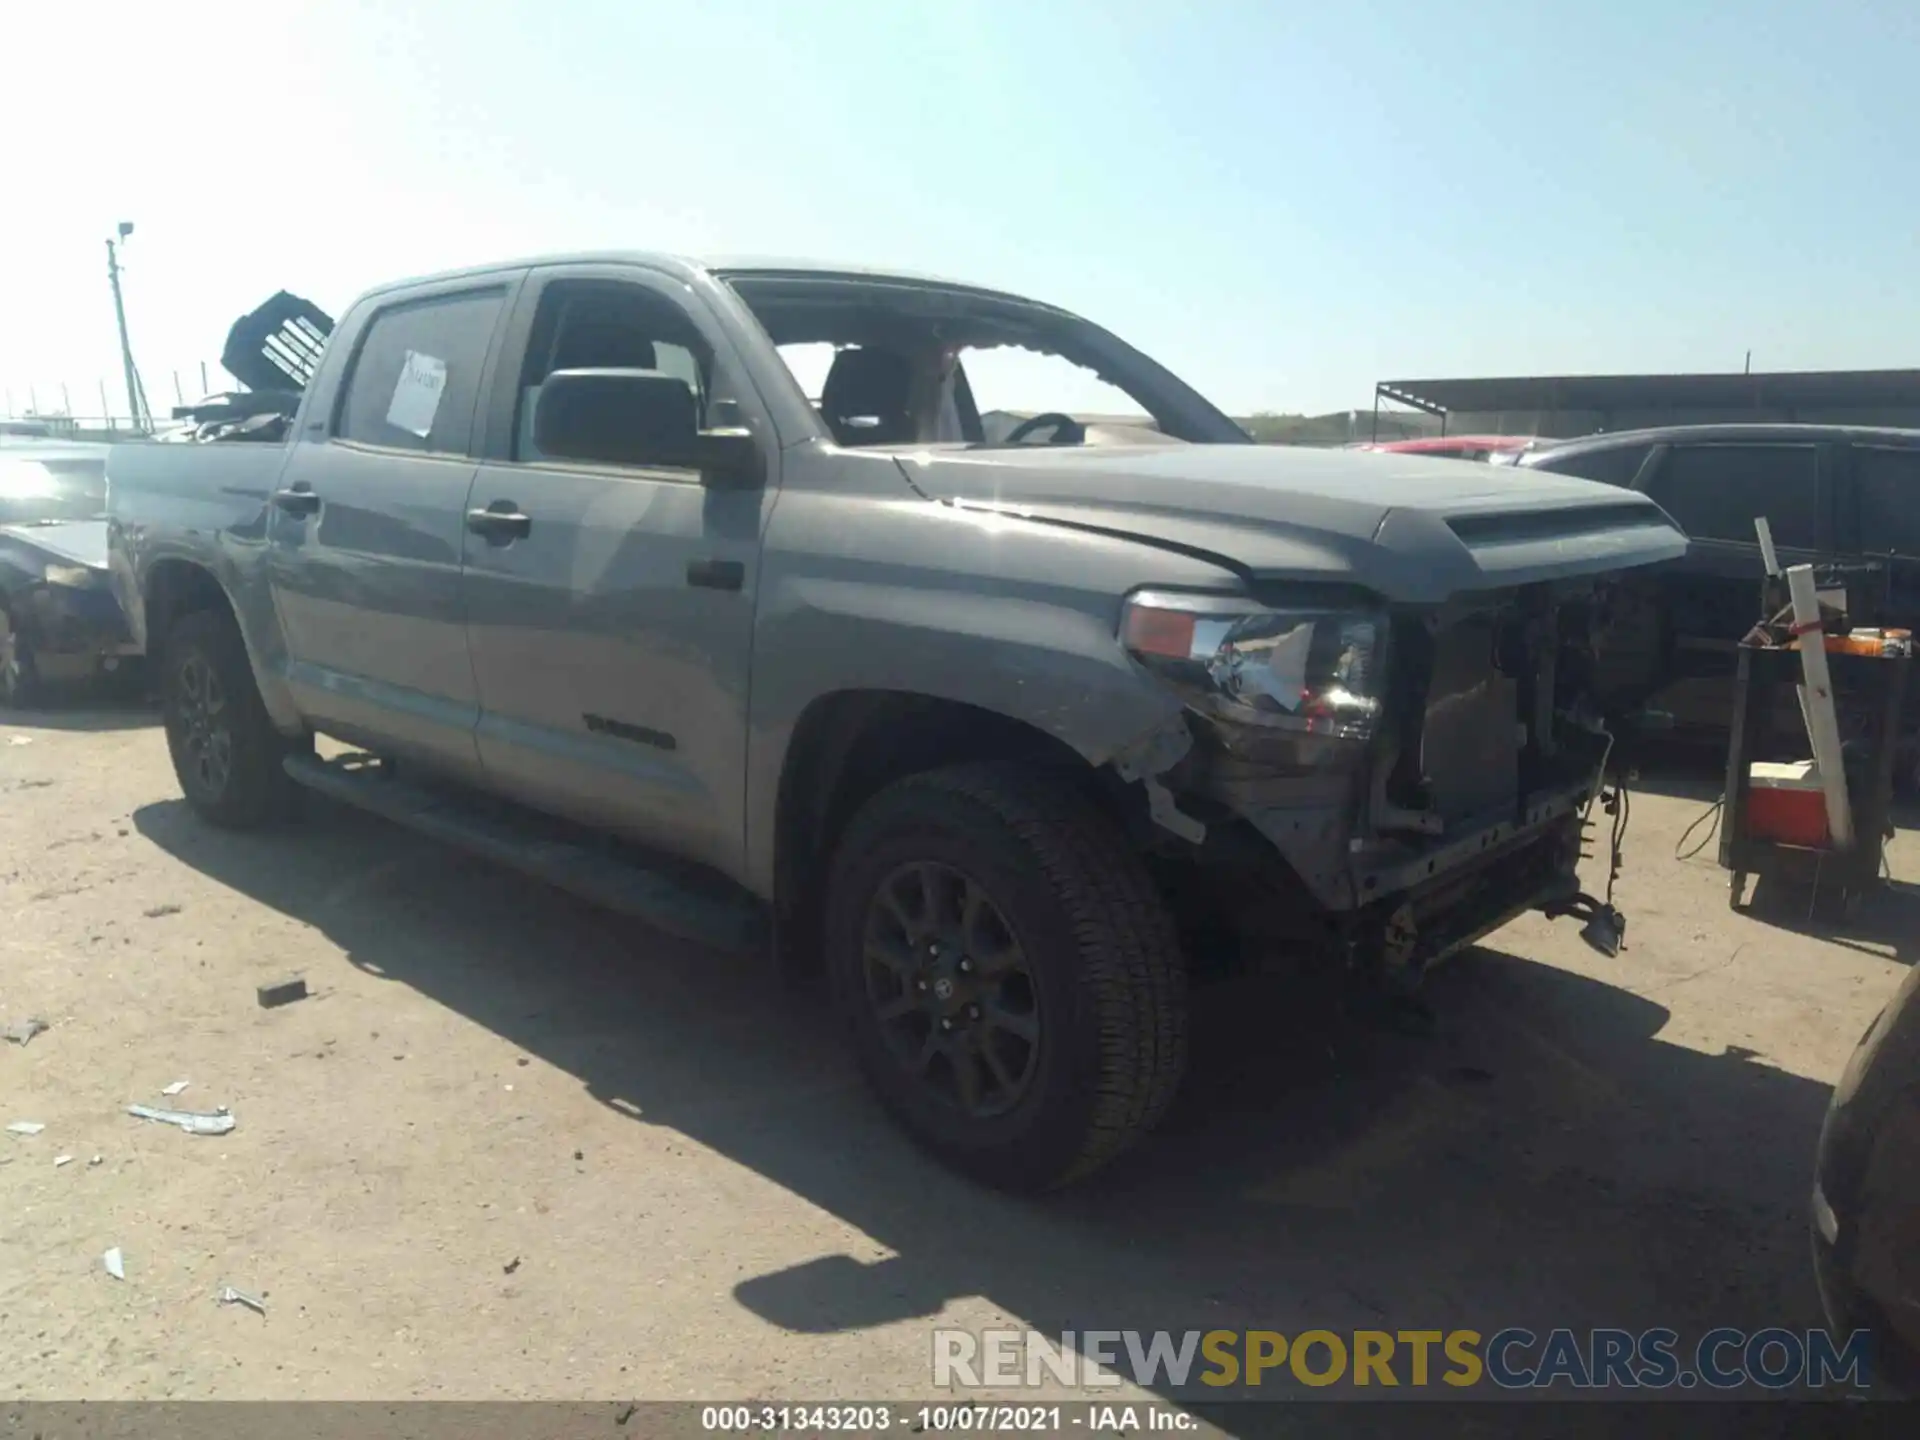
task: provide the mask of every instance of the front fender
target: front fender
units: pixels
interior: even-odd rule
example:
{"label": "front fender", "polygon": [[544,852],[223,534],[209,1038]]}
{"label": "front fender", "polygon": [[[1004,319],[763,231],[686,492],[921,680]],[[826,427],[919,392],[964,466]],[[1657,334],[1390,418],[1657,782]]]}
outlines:
{"label": "front fender", "polygon": [[1214,565],[1120,538],[1080,534],[1007,516],[969,513],[917,498],[888,501],[788,490],[769,525],[756,618],[748,743],[747,840],[749,883],[761,894],[772,894],[780,778],[799,718],[820,698],[844,691],[885,691],[963,703],[1023,723],[1060,741],[1093,765],[1100,765],[1179,716],[1179,700],[1132,663],[1115,639],[1125,594],[1143,584],[1207,590],[1237,589],[1237,578]]}

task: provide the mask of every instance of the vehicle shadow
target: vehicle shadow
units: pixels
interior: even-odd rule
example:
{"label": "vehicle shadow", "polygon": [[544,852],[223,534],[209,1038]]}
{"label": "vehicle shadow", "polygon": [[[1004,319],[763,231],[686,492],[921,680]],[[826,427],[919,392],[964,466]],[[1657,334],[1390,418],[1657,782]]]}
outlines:
{"label": "vehicle shadow", "polygon": [[[854,1077],[821,997],[781,986],[762,959],[689,948],[357,813],[316,802],[297,831],[262,838],[210,831],[175,800],[136,811],[139,833],[186,864],[324,932],[364,971],[410,987],[574,1076],[606,1105],[640,1124],[670,1127],[841,1218],[893,1253],[874,1263],[842,1255],[744,1279],[733,1292],[743,1308],[793,1333],[830,1334],[937,1316],[957,1298],[981,1296],[1016,1324],[1054,1336],[1104,1329],[1529,1329],[1669,1326],[1691,1339],[1713,1326],[1820,1325],[1807,1256],[1805,1205],[1827,1087],[1758,1063],[1742,1050],[1708,1055],[1660,1040],[1666,1009],[1624,991],[1490,947],[1463,957],[1434,978],[1438,1033],[1421,1039],[1374,1026],[1276,980],[1235,980],[1196,996],[1190,1084],[1160,1135],[1090,1185],[1049,1199],[1015,1199],[963,1183],[920,1154],[885,1121]],[[1356,1433],[1347,1405],[1298,1406],[1300,1428]],[[1236,1392],[1162,1386],[1164,1394],[1215,1401]]]}
{"label": "vehicle shadow", "polygon": [[1825,921],[1811,912],[1811,892],[1806,888],[1755,884],[1750,914],[1777,928],[1910,966],[1920,962],[1920,885],[1890,880],[1879,889],[1861,897],[1858,911],[1843,921]]}

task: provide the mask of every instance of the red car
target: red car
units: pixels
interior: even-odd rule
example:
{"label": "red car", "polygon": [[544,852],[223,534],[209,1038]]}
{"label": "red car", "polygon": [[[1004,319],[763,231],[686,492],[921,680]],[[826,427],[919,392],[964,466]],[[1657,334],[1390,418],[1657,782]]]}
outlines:
{"label": "red car", "polygon": [[1351,447],[1356,449],[1432,456],[1486,462],[1497,456],[1515,455],[1534,444],[1537,436],[1459,435],[1386,442],[1364,443]]}

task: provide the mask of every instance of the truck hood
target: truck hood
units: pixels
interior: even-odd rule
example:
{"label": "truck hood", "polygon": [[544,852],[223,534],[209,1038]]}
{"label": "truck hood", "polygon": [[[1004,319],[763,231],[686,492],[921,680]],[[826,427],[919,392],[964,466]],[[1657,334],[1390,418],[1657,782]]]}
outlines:
{"label": "truck hood", "polygon": [[1247,445],[1146,445],[1119,447],[1033,447],[1019,450],[923,449],[897,457],[911,484],[932,499],[1209,555],[1254,579],[1358,585],[1399,604],[1432,604],[1457,594],[1607,572],[1680,558],[1686,551],[1686,537],[1652,500],[1617,487],[1529,470],[1390,454]]}
{"label": "truck hood", "polygon": [[108,523],[103,519],[48,522],[34,524],[0,525],[0,540],[9,541],[31,553],[61,564],[81,566],[104,573],[108,564]]}

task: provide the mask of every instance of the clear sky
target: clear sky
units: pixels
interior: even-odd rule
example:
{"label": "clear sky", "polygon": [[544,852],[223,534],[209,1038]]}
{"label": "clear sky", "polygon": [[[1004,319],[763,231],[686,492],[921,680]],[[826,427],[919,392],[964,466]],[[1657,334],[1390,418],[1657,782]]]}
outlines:
{"label": "clear sky", "polygon": [[894,0],[324,0],[100,5],[89,0],[0,0],[0,124],[8,170],[0,235],[0,376],[22,409],[29,382],[47,405],[67,381],[76,413],[98,411],[98,379],[120,388],[102,241],[119,219],[137,223],[124,260],[132,337],[156,411],[171,402],[174,367],[190,393],[233,317],[283,286],[337,311],[369,283],[457,264],[560,249],[629,248],[806,255],[932,270],[1061,302],[1120,332],[1235,412],[1366,407],[1375,380],[1428,375],[1738,369],[1750,347],[1756,369],[1920,366],[1920,4],[1912,0],[1350,0],[1346,3]]}

